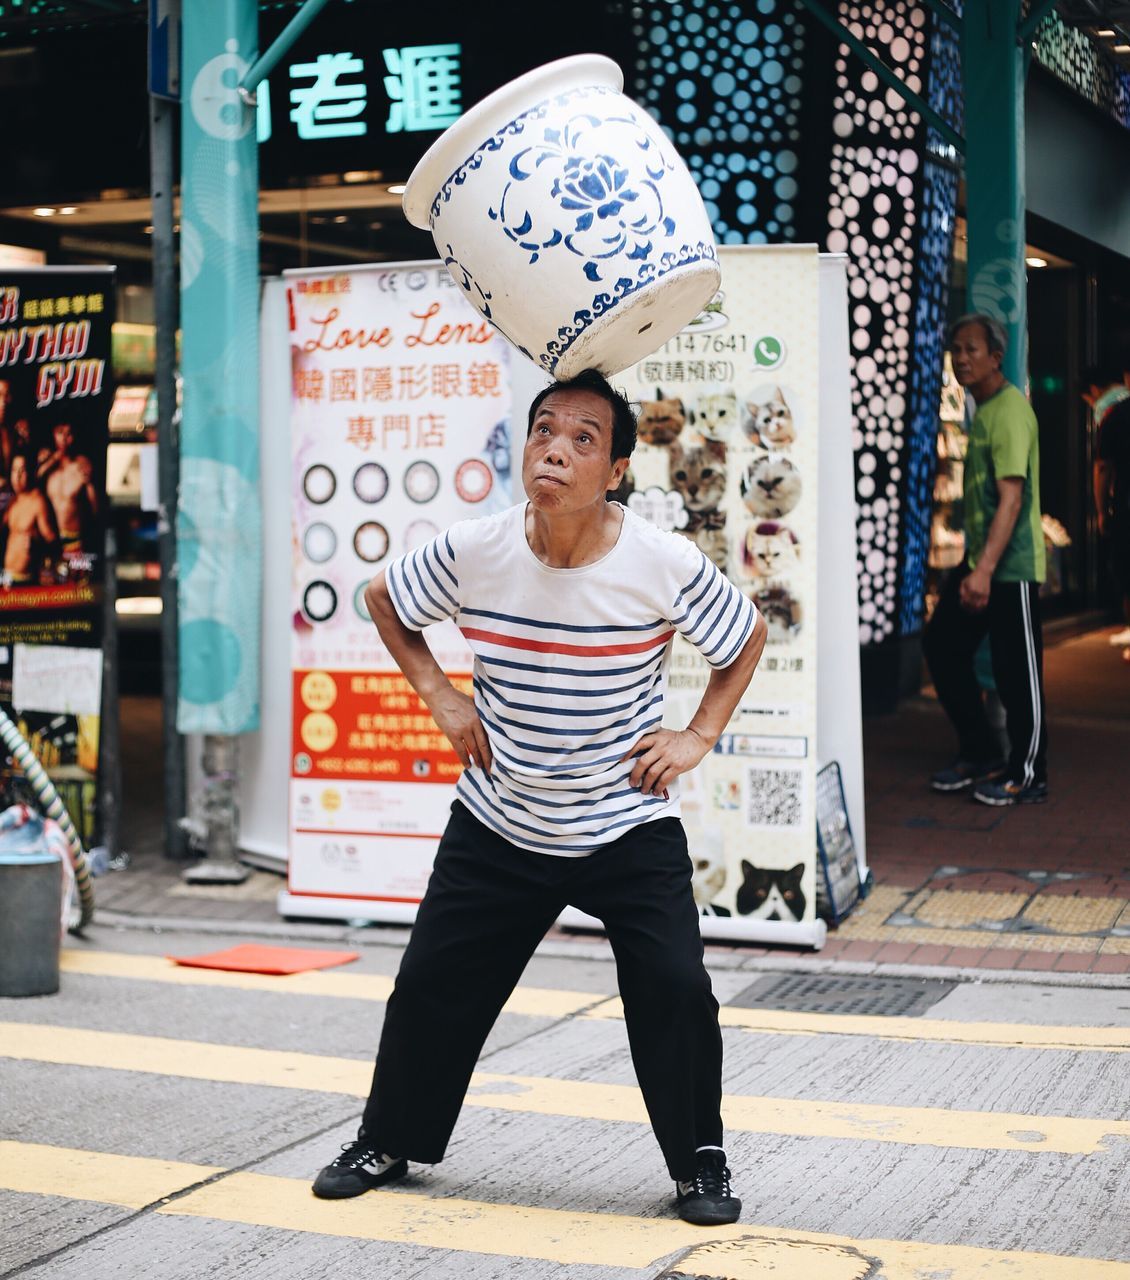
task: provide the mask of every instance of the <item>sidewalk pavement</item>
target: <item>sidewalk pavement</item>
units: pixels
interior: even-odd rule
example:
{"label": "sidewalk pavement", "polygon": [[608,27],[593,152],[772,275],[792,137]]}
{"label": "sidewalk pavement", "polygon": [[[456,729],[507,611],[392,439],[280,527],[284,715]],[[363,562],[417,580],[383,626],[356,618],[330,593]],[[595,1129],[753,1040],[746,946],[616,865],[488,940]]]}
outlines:
{"label": "sidewalk pavement", "polygon": [[[1113,627],[1053,644],[1045,652],[1052,796],[1045,805],[993,810],[962,796],[936,795],[925,785],[929,773],[952,756],[952,735],[937,702],[925,695],[904,701],[896,714],[864,721],[867,848],[875,889],[817,953],[752,945],[708,945],[711,964],[862,973],[974,972],[978,975],[1063,975],[1106,984],[1130,974],[1130,667],[1107,642]],[[404,929],[282,922],[274,904],[283,878],[258,870],[241,886],[186,885],[181,879],[182,865],[164,858],[160,847],[160,708],[155,699],[126,699],[123,714],[132,731],[126,735],[124,845],[132,857],[130,868],[96,880],[97,919],[107,924],[205,928],[216,931],[358,938],[400,944]],[[592,936],[555,930],[549,941],[553,949],[602,952]]]}

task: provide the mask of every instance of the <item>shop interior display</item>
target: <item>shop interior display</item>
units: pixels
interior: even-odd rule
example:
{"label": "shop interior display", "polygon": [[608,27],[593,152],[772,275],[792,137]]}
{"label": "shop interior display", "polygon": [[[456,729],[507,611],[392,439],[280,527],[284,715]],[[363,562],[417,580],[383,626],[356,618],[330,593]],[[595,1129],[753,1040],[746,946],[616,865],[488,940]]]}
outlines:
{"label": "shop interior display", "polygon": [[960,564],[964,555],[963,504],[964,462],[967,443],[966,397],[953,372],[950,355],[946,352],[944,362],[940,399],[937,444],[938,462],[934,486],[925,608],[927,619],[932,613],[939,594],[942,573]]}

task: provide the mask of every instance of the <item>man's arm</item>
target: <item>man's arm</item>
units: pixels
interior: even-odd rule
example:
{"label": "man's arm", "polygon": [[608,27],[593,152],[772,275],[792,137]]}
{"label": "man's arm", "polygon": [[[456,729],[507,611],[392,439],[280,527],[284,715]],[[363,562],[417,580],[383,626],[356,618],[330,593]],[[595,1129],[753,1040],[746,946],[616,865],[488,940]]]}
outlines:
{"label": "man's arm", "polygon": [[474,707],[473,699],[455,688],[435,660],[421,633],[405,626],[396,611],[388,591],[383,570],[369,583],[365,593],[366,606],[386,647],[411,686],[425,703],[440,729],[447,737],[464,767],[477,765],[489,773],[492,761],[488,737]]}
{"label": "man's arm", "polygon": [[40,535],[46,543],[52,544],[59,539],[53,510],[47,500],[39,494],[39,501],[37,505],[36,516],[37,525]]}
{"label": "man's arm", "polygon": [[1000,560],[1010,541],[1021,509],[1025,481],[1024,477],[1010,476],[997,479],[998,505],[989,529],[985,544],[976,567],[962,582],[960,588],[960,599],[963,606],[970,611],[979,612],[988,605],[992,577]]}
{"label": "man's arm", "polygon": [[624,760],[639,755],[630,776],[631,784],[640,788],[643,794],[661,795],[678,776],[696,767],[716,743],[728,724],[753,675],[764,649],[768,627],[759,613],[752,632],[736,659],[728,667],[713,670],[699,706],[686,730],[674,731],[660,728],[643,735],[624,756]]}

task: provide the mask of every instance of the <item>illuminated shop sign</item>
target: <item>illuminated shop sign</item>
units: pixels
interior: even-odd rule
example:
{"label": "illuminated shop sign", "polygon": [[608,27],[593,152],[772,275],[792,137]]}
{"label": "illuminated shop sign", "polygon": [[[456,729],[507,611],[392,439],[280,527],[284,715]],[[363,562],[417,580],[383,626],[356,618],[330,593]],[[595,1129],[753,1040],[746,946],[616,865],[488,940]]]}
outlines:
{"label": "illuminated shop sign", "polygon": [[[350,51],[318,53],[315,58],[290,64],[285,71],[289,105],[285,124],[300,141],[311,141],[363,137],[369,133],[370,123],[378,123],[386,134],[440,131],[455,121],[462,112],[461,46],[455,43],[383,48],[378,59],[367,59]],[[257,139],[263,144],[280,130],[272,106],[272,89],[266,81],[258,89]],[[375,118],[370,108],[370,76],[377,76],[387,102],[387,108]],[[283,76],[275,76],[277,91]]]}

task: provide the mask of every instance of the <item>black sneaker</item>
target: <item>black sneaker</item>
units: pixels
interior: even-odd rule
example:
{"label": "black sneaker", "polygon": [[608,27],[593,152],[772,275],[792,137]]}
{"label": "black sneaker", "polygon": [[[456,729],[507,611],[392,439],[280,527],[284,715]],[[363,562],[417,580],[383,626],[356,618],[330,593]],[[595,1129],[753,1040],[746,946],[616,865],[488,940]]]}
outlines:
{"label": "black sneaker", "polygon": [[407,1159],[388,1156],[382,1153],[365,1140],[358,1139],[343,1145],[341,1154],[319,1173],[313,1184],[313,1195],[327,1199],[351,1198],[362,1194],[368,1190],[404,1177],[408,1167]]}
{"label": "black sneaker", "polygon": [[1023,804],[1035,804],[1047,802],[1048,796],[1048,787],[1046,782],[1037,782],[1027,785],[1008,779],[997,782],[984,782],[974,788],[973,799],[990,806],[1001,807]]}
{"label": "black sneaker", "polygon": [[721,1225],[737,1222],[741,1209],[741,1200],[732,1194],[730,1183],[730,1171],[726,1164],[726,1153],[717,1147],[698,1151],[698,1170],[694,1181],[676,1183],[676,1204],[679,1216],[685,1221],[699,1225]]}
{"label": "black sneaker", "polygon": [[958,758],[949,766],[934,773],[930,779],[930,785],[933,790],[945,793],[960,791],[979,783],[991,780],[1001,774],[1007,766],[1004,760],[974,762]]}

